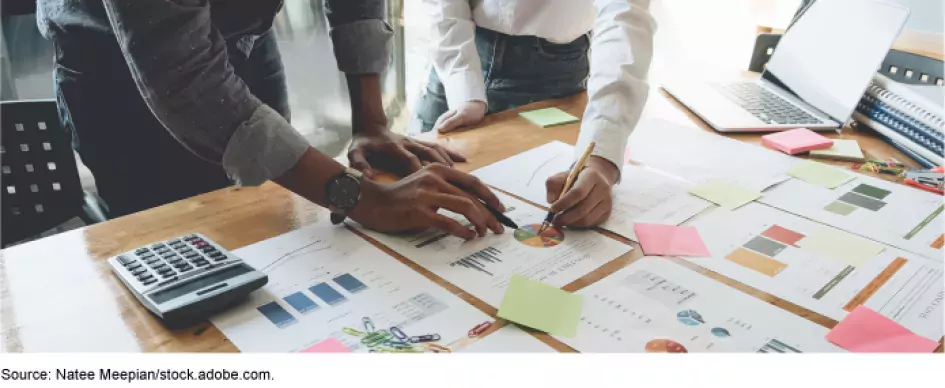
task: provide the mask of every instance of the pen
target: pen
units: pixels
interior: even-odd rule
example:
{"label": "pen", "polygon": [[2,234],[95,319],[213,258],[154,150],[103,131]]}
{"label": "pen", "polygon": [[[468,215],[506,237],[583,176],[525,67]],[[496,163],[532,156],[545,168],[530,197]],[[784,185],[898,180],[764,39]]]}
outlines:
{"label": "pen", "polygon": [[499,222],[507,227],[512,228],[515,230],[519,229],[519,226],[512,220],[506,216],[501,212],[493,208],[487,204],[483,203],[485,207],[490,213],[496,217]]}
{"label": "pen", "polygon": [[[566,192],[570,190],[579,174],[585,166],[588,158],[596,146],[596,142],[591,142],[586,149],[581,157],[575,165],[574,165],[567,178],[563,188],[559,195],[558,199],[564,196]],[[555,215],[552,211],[549,211],[538,232],[539,235],[549,227]]]}

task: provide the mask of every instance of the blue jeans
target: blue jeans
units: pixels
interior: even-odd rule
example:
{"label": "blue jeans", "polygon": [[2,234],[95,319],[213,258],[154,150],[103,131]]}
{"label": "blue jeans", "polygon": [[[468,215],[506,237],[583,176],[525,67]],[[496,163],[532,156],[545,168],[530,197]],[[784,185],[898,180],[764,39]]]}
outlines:
{"label": "blue jeans", "polygon": [[[476,48],[481,62],[488,103],[488,114],[516,108],[534,102],[571,95],[585,90],[589,69],[588,51],[590,47],[590,36],[586,34],[570,43],[556,44],[534,36],[511,36],[477,26],[475,37]],[[431,71],[427,87],[415,110],[422,124],[423,133],[432,130],[437,118],[449,109],[444,88],[435,71]]]}
{"label": "blue jeans", "polygon": [[[56,42],[55,86],[61,120],[66,130],[71,132],[74,148],[94,175],[99,195],[108,207],[110,217],[117,217],[229,186],[231,182],[220,165],[198,157],[174,138],[155,117],[143,99],[116,42],[102,42],[80,36],[73,40]],[[244,81],[255,96],[288,119],[289,107],[284,70],[274,33],[270,31],[257,38],[247,55],[238,55],[237,37],[228,40],[229,60],[237,75]],[[206,112],[211,115],[228,112]]]}

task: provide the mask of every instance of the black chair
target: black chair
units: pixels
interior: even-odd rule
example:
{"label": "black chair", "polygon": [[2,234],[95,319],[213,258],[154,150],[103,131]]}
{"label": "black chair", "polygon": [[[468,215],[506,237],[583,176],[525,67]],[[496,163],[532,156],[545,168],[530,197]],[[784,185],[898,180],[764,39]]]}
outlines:
{"label": "black chair", "polygon": [[76,161],[71,145],[70,137],[61,126],[55,100],[0,102],[0,117],[2,133],[0,152],[2,199],[2,235],[0,239],[1,247],[42,233],[76,217],[80,218],[87,224],[104,221],[106,217],[94,195],[85,193],[80,183]]}

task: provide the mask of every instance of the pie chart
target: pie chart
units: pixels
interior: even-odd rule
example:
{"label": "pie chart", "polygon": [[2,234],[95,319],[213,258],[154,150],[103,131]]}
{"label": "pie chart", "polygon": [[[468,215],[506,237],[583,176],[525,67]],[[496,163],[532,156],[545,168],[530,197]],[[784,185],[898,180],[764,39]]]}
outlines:
{"label": "pie chart", "polygon": [[729,331],[727,329],[719,327],[717,327],[711,329],[711,333],[717,337],[723,338],[728,337],[731,335]]}
{"label": "pie chart", "polygon": [[705,323],[705,322],[701,315],[697,311],[693,310],[683,310],[677,313],[677,319],[682,323],[689,326],[696,326]]}
{"label": "pie chart", "polygon": [[683,346],[677,342],[667,339],[655,339],[648,342],[645,346],[645,353],[687,353],[687,349]]}
{"label": "pie chart", "polygon": [[538,248],[553,247],[559,245],[564,239],[564,233],[559,229],[552,227],[547,228],[539,234],[538,232],[541,228],[541,224],[525,225],[515,231],[513,237],[519,242],[525,245]]}

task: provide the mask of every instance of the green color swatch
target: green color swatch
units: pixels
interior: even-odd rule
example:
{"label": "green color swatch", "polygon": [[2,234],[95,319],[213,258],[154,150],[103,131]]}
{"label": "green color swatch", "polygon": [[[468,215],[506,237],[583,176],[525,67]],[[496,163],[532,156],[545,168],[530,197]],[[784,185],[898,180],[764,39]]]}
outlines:
{"label": "green color swatch", "polygon": [[917,234],[934,219],[945,210],[945,205],[938,208],[929,215],[922,221],[917,225],[907,234],[904,237],[905,240],[909,240]]}
{"label": "green color swatch", "polygon": [[562,110],[557,108],[544,108],[546,109],[541,109],[520,113],[521,116],[535,124],[541,127],[547,127],[572,123],[579,121],[577,117],[573,116]]}
{"label": "green color swatch", "polygon": [[757,199],[761,197],[761,193],[757,191],[749,190],[728,182],[719,180],[712,180],[690,189],[689,193],[698,196],[729,210],[733,210]]}
{"label": "green color swatch", "polygon": [[577,329],[583,305],[583,299],[581,295],[573,294],[543,283],[531,280],[520,275],[513,275],[510,279],[508,287],[498,311],[498,317],[551,334],[569,337],[574,337],[577,333]]}
{"label": "green color swatch", "polygon": [[851,205],[847,203],[840,201],[834,201],[825,207],[824,209],[831,212],[839,215],[846,216],[850,214],[856,210],[856,206]]}
{"label": "green color swatch", "polygon": [[824,164],[810,161],[803,161],[793,165],[787,172],[789,175],[815,185],[821,186],[829,189],[833,189],[853,179],[852,175],[846,173],[839,169],[828,166]]}
{"label": "green color swatch", "polygon": [[861,184],[853,189],[853,193],[854,192],[874,198],[878,200],[882,200],[891,193],[890,191],[875,187],[870,185],[865,184]]}

